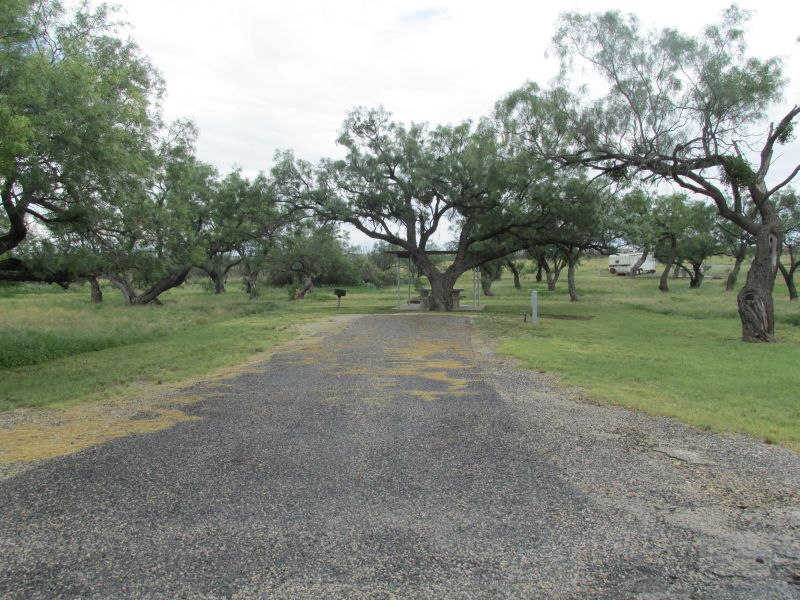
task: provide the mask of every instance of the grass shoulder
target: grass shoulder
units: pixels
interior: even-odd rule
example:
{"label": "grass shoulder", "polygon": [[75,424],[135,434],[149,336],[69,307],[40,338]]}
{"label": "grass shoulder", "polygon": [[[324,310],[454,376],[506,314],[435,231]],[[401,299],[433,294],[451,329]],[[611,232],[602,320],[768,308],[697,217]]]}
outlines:
{"label": "grass shoulder", "polygon": [[[776,287],[777,344],[747,344],[741,341],[735,294],[724,291],[724,280],[707,280],[700,289],[691,290],[684,280],[671,281],[669,294],[658,292],[656,278],[631,278],[607,276],[599,262],[589,262],[579,271],[578,284],[582,297],[579,302],[570,302],[563,288],[552,293],[529,279],[519,292],[501,279],[495,297],[479,322],[484,331],[498,339],[500,352],[516,357],[527,368],[554,373],[566,384],[580,386],[593,401],[625,406],[653,414],[671,416],[702,429],[748,434],[800,451],[800,402],[796,393],[800,386],[800,308],[783,297],[783,290]],[[537,289],[541,318],[536,326],[522,324],[531,289]]]}
{"label": "grass shoulder", "polygon": [[370,289],[353,290],[340,308],[336,308],[336,298],[330,290],[320,290],[302,301],[289,301],[284,289],[268,289],[258,300],[250,301],[238,290],[219,295],[209,294],[202,285],[188,285],[164,294],[164,305],[158,306],[124,307],[110,288],[102,305],[88,303],[88,290],[79,289],[68,291],[51,289],[44,293],[40,287],[17,288],[0,299],[0,410],[21,407],[69,406],[82,402],[122,396],[148,385],[174,385],[202,376],[209,376],[260,358],[266,359],[271,351],[296,335],[298,325],[335,314],[376,311],[391,304],[385,293]]}

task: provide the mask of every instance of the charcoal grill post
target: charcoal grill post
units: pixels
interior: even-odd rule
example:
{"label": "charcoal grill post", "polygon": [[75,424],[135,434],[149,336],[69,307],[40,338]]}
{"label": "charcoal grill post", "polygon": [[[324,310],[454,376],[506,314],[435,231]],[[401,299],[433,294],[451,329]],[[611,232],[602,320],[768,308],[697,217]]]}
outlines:
{"label": "charcoal grill post", "polygon": [[346,290],[338,288],[334,290],[334,292],[337,297],[337,308],[340,307],[341,299],[341,297],[346,296]]}

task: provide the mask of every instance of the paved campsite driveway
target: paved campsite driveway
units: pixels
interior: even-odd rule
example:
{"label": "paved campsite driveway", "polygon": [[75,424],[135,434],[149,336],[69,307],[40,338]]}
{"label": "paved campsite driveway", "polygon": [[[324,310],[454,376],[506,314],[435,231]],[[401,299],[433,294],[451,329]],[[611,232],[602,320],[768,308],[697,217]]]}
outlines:
{"label": "paved campsite driveway", "polygon": [[544,376],[520,371],[474,347],[468,320],[460,316],[408,315],[367,317],[351,320],[344,330],[289,349],[251,372],[194,390],[206,399],[183,409],[200,418],[161,431],[118,439],[67,457],[46,461],[0,484],[0,597],[388,597],[392,595],[421,597],[800,598],[800,457],[795,453],[741,438],[714,436],[624,410],[575,401],[576,391],[557,388]]}

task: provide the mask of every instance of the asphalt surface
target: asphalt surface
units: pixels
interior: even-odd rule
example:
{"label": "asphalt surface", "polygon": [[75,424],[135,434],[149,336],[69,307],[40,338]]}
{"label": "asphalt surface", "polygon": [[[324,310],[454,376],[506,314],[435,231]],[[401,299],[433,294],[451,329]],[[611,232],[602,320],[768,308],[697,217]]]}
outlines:
{"label": "asphalt surface", "polygon": [[202,418],[162,431],[115,440],[66,457],[50,460],[0,482],[0,596],[15,598],[203,597],[285,597],[800,598],[800,455],[745,438],[717,436],[621,409],[593,405],[543,375],[517,370],[508,362],[492,357],[463,316],[369,316],[351,321],[344,330],[288,349],[247,374],[191,390],[206,399],[183,409]]}

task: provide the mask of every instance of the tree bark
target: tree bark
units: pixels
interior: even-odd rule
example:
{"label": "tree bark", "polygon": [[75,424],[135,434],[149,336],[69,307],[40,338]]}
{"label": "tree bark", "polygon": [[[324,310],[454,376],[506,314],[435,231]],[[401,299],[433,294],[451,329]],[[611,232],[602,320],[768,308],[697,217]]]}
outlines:
{"label": "tree bark", "polygon": [[257,298],[259,294],[257,283],[258,273],[247,273],[244,277],[245,290],[250,300]]}
{"label": "tree bark", "polygon": [[755,255],[750,267],[745,284],[737,296],[737,301],[742,328],[742,340],[754,342],[774,342],[774,310],[772,294],[775,279],[778,269],[779,246],[781,237],[774,223],[766,223],[759,226],[756,236]]}
{"label": "tree bark", "polygon": [[485,296],[491,297],[493,294],[491,287],[494,280],[490,277],[482,273],[481,282],[481,286],[484,297]]}
{"label": "tree bark", "polygon": [[547,284],[548,291],[556,291],[556,282],[557,278],[554,275],[552,271],[548,268],[545,272]]}
{"label": "tree bark", "polygon": [[726,292],[734,291],[742,263],[744,259],[744,256],[737,255],[735,258],[735,262],[733,267],[731,271],[728,275],[726,283]]}
{"label": "tree bark", "polygon": [[180,285],[184,282],[192,267],[182,267],[169,273],[163,277],[146,291],[141,294],[137,295],[134,289],[130,283],[122,278],[112,274],[104,274],[104,277],[113,285],[119,289],[123,296],[123,301],[125,305],[144,305],[152,303],[159,303],[158,297],[166,291]]}
{"label": "tree bark", "polygon": [[537,270],[535,278],[535,282],[539,283],[541,282],[543,278],[542,274],[543,268],[541,262],[539,262],[537,266]]}
{"label": "tree bark", "polygon": [[9,225],[9,230],[0,236],[0,255],[4,254],[19,245],[26,237],[28,232],[25,220],[25,213],[14,202],[14,188],[15,182],[13,178],[8,178],[5,182],[1,193],[0,194],[3,207],[6,213]]}
{"label": "tree bark", "polygon": [[310,293],[314,288],[314,277],[311,275],[307,275],[307,279],[305,285],[296,292],[295,299],[301,300],[305,298],[306,294]]}
{"label": "tree bark", "polygon": [[578,259],[570,257],[568,261],[568,286],[569,294],[571,301],[578,301],[579,297],[577,291],[575,281],[575,269]]}
{"label": "tree bark", "polygon": [[506,263],[512,273],[513,277],[514,285],[515,289],[521,289],[520,273],[513,261],[510,260]]}
{"label": "tree bark", "polygon": [[702,271],[702,265],[692,265],[692,270],[689,274],[690,278],[690,288],[695,289],[700,288],[704,279],[704,275]]}
{"label": "tree bark", "polygon": [[89,282],[91,287],[91,301],[94,303],[103,303],[103,295],[97,278],[93,276],[89,278]]}
{"label": "tree bark", "polygon": [[423,269],[431,284],[430,311],[449,312],[454,310],[453,297],[453,291],[456,281],[461,273],[457,273],[449,270],[444,273],[434,272],[429,272],[425,269]]}
{"label": "tree bark", "polygon": [[798,301],[798,293],[794,279],[794,274],[796,265],[792,265],[791,269],[787,269],[780,261],[778,267],[783,277],[788,289],[790,300],[792,302]]}
{"label": "tree bark", "polygon": [[670,271],[677,255],[677,241],[675,237],[671,235],[670,242],[670,251],[664,269],[660,278],[659,289],[661,292],[669,292],[668,283],[668,279]]}
{"label": "tree bark", "polygon": [[225,292],[225,284],[224,279],[219,273],[215,272],[212,274],[214,275],[210,274],[210,278],[211,278],[214,285],[214,294],[221,294]]}
{"label": "tree bark", "polygon": [[123,297],[123,303],[125,306],[129,306],[133,304],[133,300],[136,295],[132,286],[125,280],[112,274],[105,274],[106,279],[115,287],[120,291]]}
{"label": "tree bark", "polygon": [[649,249],[646,245],[642,250],[642,253],[640,257],[631,267],[629,274],[630,277],[635,278],[637,277],[640,269],[646,260],[649,253]]}

